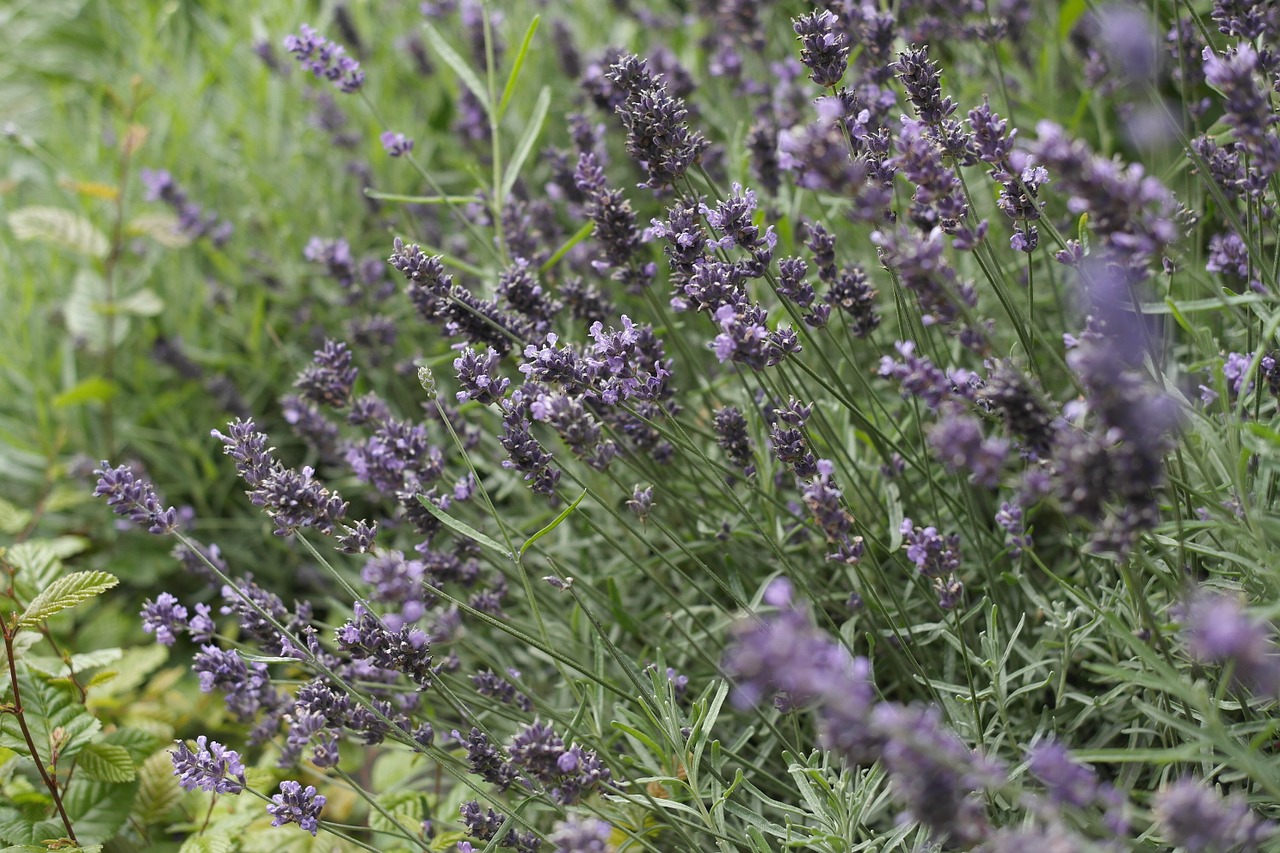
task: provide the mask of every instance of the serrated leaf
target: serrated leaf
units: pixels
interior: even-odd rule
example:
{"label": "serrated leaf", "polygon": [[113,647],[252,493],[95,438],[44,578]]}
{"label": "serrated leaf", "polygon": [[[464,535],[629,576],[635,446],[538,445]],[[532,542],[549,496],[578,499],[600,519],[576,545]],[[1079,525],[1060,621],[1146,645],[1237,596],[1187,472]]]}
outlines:
{"label": "serrated leaf", "polygon": [[190,238],[180,230],[178,218],[174,214],[167,212],[150,212],[137,215],[126,224],[126,233],[132,236],[141,236],[149,238],[165,248],[175,249],[185,247],[191,243]]}
{"label": "serrated leaf", "polygon": [[112,345],[118,345],[126,338],[130,323],[127,315],[115,317],[113,323],[109,323],[104,311],[107,301],[107,288],[104,280],[92,270],[86,268],[78,271],[73,281],[70,293],[63,306],[63,315],[67,329],[77,343],[95,352],[102,352],[107,347],[109,331],[112,336]]}
{"label": "serrated leaf", "polygon": [[[18,662],[19,685],[26,723],[39,752],[39,759],[47,764],[50,757],[50,744],[56,739],[60,745],[61,758],[70,759],[101,729],[101,722],[85,711],[68,685],[57,683],[35,672],[23,661]],[[16,719],[11,715],[0,716],[0,746],[16,750],[25,756],[29,755],[27,744]]]}
{"label": "serrated leaf", "polygon": [[[28,651],[40,641],[41,636],[38,632],[30,631],[21,631],[14,637],[13,644],[14,650],[17,655],[17,660],[24,661]],[[4,647],[0,644],[0,696],[7,692],[10,681],[7,652]]]}
{"label": "serrated leaf", "polygon": [[[145,759],[152,755],[164,743],[163,739],[149,732],[131,728],[121,728],[111,732],[102,737],[99,742],[109,744],[120,747],[126,750],[135,764],[141,763]],[[168,756],[166,751],[163,755]]]}
{"label": "serrated leaf", "polygon": [[509,560],[513,555],[500,543],[472,527],[464,522],[452,517],[439,507],[434,504],[426,495],[417,495],[420,504],[449,529],[460,535],[473,540],[478,544]]}
{"label": "serrated leaf", "polygon": [[20,617],[17,624],[21,627],[34,627],[62,610],[72,607],[81,602],[97,596],[118,584],[120,580],[110,573],[99,571],[85,571],[70,574],[56,580],[34,598]]}
{"label": "serrated leaf", "polygon": [[66,829],[59,820],[44,820],[32,821],[19,816],[0,819],[0,839],[19,846],[19,850],[25,845],[39,845],[36,850],[47,851],[47,846],[41,843],[47,839],[57,839],[66,837]]}
{"label": "serrated leaf", "polygon": [[534,147],[543,127],[549,110],[551,98],[549,86],[544,86],[540,91],[531,115],[507,165],[502,186],[504,198],[509,195],[517,179],[525,161]]}
{"label": "serrated leaf", "polygon": [[32,513],[0,497],[0,533],[15,535],[24,529],[32,518]]}
{"label": "serrated leaf", "polygon": [[149,288],[143,288],[129,296],[119,300],[115,304],[115,309],[117,313],[146,317],[156,316],[164,311],[164,302],[158,294]]}
{"label": "serrated leaf", "polygon": [[434,53],[452,69],[459,79],[475,96],[488,115],[492,111],[487,90],[479,77],[462,56],[458,54],[440,32],[429,21],[423,21],[423,26],[428,44]]}
{"label": "serrated leaf", "polygon": [[81,778],[74,779],[64,795],[64,805],[80,842],[92,844],[104,842],[112,838],[127,821],[139,786],[137,781],[125,783],[113,783]]}
{"label": "serrated leaf", "polygon": [[118,390],[117,384],[102,377],[90,377],[81,381],[71,388],[55,396],[52,401],[55,408],[65,408],[86,403],[98,403],[105,402],[115,396]]}
{"label": "serrated leaf", "polygon": [[106,743],[97,742],[88,744],[79,752],[77,766],[88,778],[106,782],[129,782],[136,778],[137,772],[129,752],[123,747]]}
{"label": "serrated leaf", "polygon": [[189,837],[182,844],[179,853],[228,853],[235,848],[235,839],[226,831],[213,830]]}
{"label": "serrated leaf", "polygon": [[107,237],[87,218],[71,210],[45,206],[28,206],[11,212],[7,218],[8,225],[19,240],[48,242],[94,258],[105,258],[109,249]]}
{"label": "serrated leaf", "polygon": [[7,547],[3,559],[18,571],[14,580],[20,597],[29,600],[51,584],[62,572],[62,563],[56,550],[48,540],[32,540]]}
{"label": "serrated leaf", "polygon": [[158,668],[168,660],[169,652],[167,648],[159,644],[153,644],[130,648],[124,653],[115,669],[121,674],[112,682],[107,690],[103,691],[103,695],[116,696],[134,689],[140,685]]}
{"label": "serrated leaf", "polygon": [[182,791],[174,774],[171,757],[168,751],[158,751],[147,758],[138,770],[139,788],[134,804],[134,815],[144,824],[156,823],[163,819],[180,802]]}

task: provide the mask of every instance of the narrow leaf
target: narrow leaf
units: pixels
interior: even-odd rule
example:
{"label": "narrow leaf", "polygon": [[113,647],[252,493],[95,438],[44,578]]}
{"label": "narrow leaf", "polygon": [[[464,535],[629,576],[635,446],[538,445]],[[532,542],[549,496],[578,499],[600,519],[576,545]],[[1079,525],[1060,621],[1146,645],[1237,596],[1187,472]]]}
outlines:
{"label": "narrow leaf", "polygon": [[443,510],[430,501],[425,495],[417,495],[420,504],[430,512],[437,520],[456,533],[472,540],[506,559],[512,559],[512,554],[500,543],[463,522],[450,516]]}
{"label": "narrow leaf", "polygon": [[535,15],[529,25],[516,55],[502,94],[498,108],[498,118],[503,116],[513,94],[534,35],[540,23],[540,15]]}
{"label": "narrow leaf", "polygon": [[595,226],[594,222],[589,221],[582,226],[562,245],[556,251],[547,261],[543,262],[539,268],[539,272],[545,272],[552,268],[575,246],[593,233]]}
{"label": "narrow leaf", "polygon": [[484,108],[488,115],[492,109],[486,88],[474,70],[453,48],[438,30],[429,21],[423,21],[426,38],[431,48],[457,75],[459,79],[472,93]]}
{"label": "narrow leaf", "polygon": [[62,408],[89,403],[99,403],[104,402],[114,397],[118,390],[117,384],[102,377],[90,377],[81,381],[71,388],[55,396],[52,402],[55,408]]}
{"label": "narrow leaf", "polygon": [[539,93],[533,112],[507,166],[503,180],[502,193],[504,198],[508,196],[525,162],[537,141],[548,114],[550,103],[550,89],[545,85]]}
{"label": "narrow leaf", "polygon": [[529,547],[545,535],[553,530],[567,518],[578,506],[587,495],[585,488],[580,495],[548,524],[531,536],[519,549],[518,556],[522,557]]}
{"label": "narrow leaf", "polygon": [[89,778],[105,782],[130,782],[138,775],[129,753],[124,747],[105,743],[90,743],[81,750],[78,759],[78,768]]}
{"label": "narrow leaf", "polygon": [[100,594],[118,584],[119,579],[109,573],[98,571],[86,571],[73,573],[57,580],[33,599],[19,619],[19,627],[33,627],[59,612]]}
{"label": "narrow leaf", "polygon": [[93,258],[105,258],[110,247],[107,238],[91,221],[76,212],[61,208],[42,206],[28,206],[11,212],[7,218],[9,226],[19,240],[48,242]]}

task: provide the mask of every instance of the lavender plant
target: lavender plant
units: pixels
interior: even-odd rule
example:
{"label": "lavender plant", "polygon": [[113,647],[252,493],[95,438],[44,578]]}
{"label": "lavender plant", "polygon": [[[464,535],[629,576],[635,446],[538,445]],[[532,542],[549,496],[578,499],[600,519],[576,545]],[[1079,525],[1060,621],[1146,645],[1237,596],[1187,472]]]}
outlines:
{"label": "lavender plant", "polygon": [[[113,451],[92,476],[123,531],[108,568],[165,539],[183,571],[169,588],[140,590],[138,625],[180,669],[196,712],[144,747],[95,722],[94,685],[70,694],[17,653],[53,612],[106,590],[107,575],[40,570],[22,549],[10,560],[4,745],[18,753],[0,818],[5,843],[101,843],[393,850],[1027,850],[1280,850],[1274,725],[1277,680],[1274,492],[1280,444],[1276,312],[1276,14],[1244,4],[1158,5],[843,3],[792,9],[752,2],[615,8],[603,27],[558,7],[464,0],[372,14],[339,3],[325,24],[285,19],[245,59],[329,164],[369,157],[302,183],[307,195],[262,261],[290,292],[261,310],[278,321],[278,369],[190,444],[237,485],[188,513],[168,506],[154,478]],[[224,230],[158,170],[145,181],[191,237],[248,259],[254,229]],[[71,708],[87,735],[35,731],[30,696]],[[135,774],[88,806],[79,792],[105,760]],[[219,523],[216,509],[235,504],[270,536]],[[143,800],[162,762],[172,798]],[[100,810],[119,822],[80,833],[77,820]],[[339,195],[341,173],[363,190]]]}

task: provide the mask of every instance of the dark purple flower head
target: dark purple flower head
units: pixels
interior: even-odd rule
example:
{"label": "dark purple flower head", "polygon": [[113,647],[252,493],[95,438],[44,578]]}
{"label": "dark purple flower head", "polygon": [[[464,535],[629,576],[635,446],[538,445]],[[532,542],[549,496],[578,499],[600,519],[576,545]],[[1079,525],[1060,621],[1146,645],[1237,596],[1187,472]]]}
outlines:
{"label": "dark purple flower head", "polygon": [[636,485],[631,498],[626,503],[627,508],[631,510],[641,521],[645,521],[651,512],[653,505],[653,486],[642,489]]}
{"label": "dark purple flower head", "polygon": [[828,9],[809,13],[793,20],[792,26],[801,44],[801,61],[810,71],[810,79],[819,85],[827,88],[836,86],[845,74],[850,49],[847,36],[843,31],[836,16]]}
{"label": "dark purple flower head", "polygon": [[93,492],[94,496],[107,498],[107,502],[116,514],[127,518],[135,524],[153,534],[160,535],[172,532],[178,528],[179,521],[177,511],[174,507],[163,508],[153,485],[148,481],[137,478],[129,467],[122,465],[112,469],[104,459],[99,469],[93,471],[99,478]]}
{"label": "dark purple flower head", "polygon": [[299,388],[305,398],[319,404],[340,408],[345,406],[350,399],[352,388],[358,376],[358,371],[352,364],[352,352],[344,342],[327,339],[321,349],[315,351],[313,361],[299,376],[294,385]]}
{"label": "dark purple flower head", "polygon": [[1101,785],[1096,773],[1090,766],[1076,762],[1066,747],[1056,740],[1048,740],[1040,743],[1030,749],[1027,756],[1028,768],[1035,777],[1045,785],[1051,800],[1062,805],[1085,808],[1094,803],[1098,797]]}
{"label": "dark purple flower head", "polygon": [[496,371],[501,358],[493,348],[487,347],[483,356],[471,347],[465,347],[460,355],[454,362],[454,367],[457,372],[461,389],[457,394],[457,399],[461,402],[473,400],[483,405],[489,405],[502,399],[511,382]]}
{"label": "dark purple flower head", "polygon": [[904,518],[901,527],[908,558],[916,564],[921,574],[927,577],[935,578],[954,573],[960,567],[961,555],[959,534],[943,537],[934,526],[918,529],[910,518]]}
{"label": "dark purple flower head", "polygon": [[401,157],[412,152],[415,142],[402,133],[387,131],[380,135],[380,141],[387,154],[393,157]]}
{"label": "dark purple flower head", "polygon": [[318,794],[314,786],[302,787],[298,781],[287,780],[280,783],[280,792],[272,796],[272,804],[267,806],[267,812],[273,816],[272,827],[295,823],[314,836],[318,833],[320,813],[327,800],[325,796]]}
{"label": "dark purple flower head", "polygon": [[310,26],[302,24],[298,34],[286,36],[283,42],[285,49],[293,53],[304,69],[309,70],[319,79],[327,79],[343,92],[350,94],[359,90],[364,80],[364,74],[357,61],[346,55],[345,48],[324,38]]}
{"label": "dark purple flower head", "polygon": [[187,626],[188,611],[175,597],[166,592],[160,594],[154,602],[147,600],[142,611],[143,629],[145,633],[155,633],[157,641],[166,646],[172,646],[176,639],[176,633],[184,630]]}
{"label": "dark purple flower head", "polygon": [[1194,595],[1176,614],[1181,622],[1189,653],[1200,662],[1230,665],[1234,677],[1260,695],[1273,696],[1280,694],[1280,657],[1270,629],[1266,623],[1248,614],[1239,598],[1221,593],[1201,592]]}
{"label": "dark purple flower head", "polygon": [[625,100],[615,109],[628,133],[627,150],[634,160],[645,169],[648,179],[643,186],[658,189],[674,184],[699,159],[709,143],[701,134],[690,130],[685,120],[689,113],[682,98],[670,96],[667,86],[649,71],[645,62],[634,55],[621,57],[606,75],[625,95]]}
{"label": "dark purple flower head", "polygon": [[201,790],[212,793],[238,794],[243,791],[246,784],[245,769],[237,752],[226,748],[218,742],[209,742],[203,734],[196,739],[196,751],[192,751],[184,741],[178,741],[177,751],[170,751],[175,776],[179,776],[179,786],[188,791]]}
{"label": "dark purple flower head", "polygon": [[252,719],[262,707],[273,708],[280,700],[270,681],[266,664],[255,662],[247,666],[236,650],[224,651],[213,645],[205,645],[194,659],[192,670],[197,673],[202,692],[211,692],[216,688],[224,692],[228,708],[242,721]]}
{"label": "dark purple flower head", "polygon": [[1008,441],[1000,438],[987,438],[984,434],[980,422],[974,417],[964,413],[956,407],[948,406],[944,411],[942,419],[929,430],[928,440],[935,453],[943,462],[949,471],[956,472],[966,471],[973,473],[973,482],[982,486],[993,487],[997,485],[1009,450]]}
{"label": "dark purple flower head", "polygon": [[1189,777],[1177,781],[1157,794],[1154,809],[1154,816],[1168,843],[1194,853],[1224,853],[1230,851],[1249,853],[1258,849],[1260,844],[1275,833],[1275,823],[1258,819],[1244,799],[1238,796],[1224,797],[1202,782]]}
{"label": "dark purple flower head", "polygon": [[957,105],[949,98],[943,98],[941,91],[940,74],[937,64],[929,59],[926,46],[913,46],[901,53],[892,67],[905,89],[922,122],[931,126],[937,126],[955,111]]}
{"label": "dark purple flower head", "polygon": [[751,442],[747,430],[747,422],[739,408],[732,406],[727,406],[715,411],[713,425],[717,438],[717,443],[732,462],[741,468],[747,476],[753,476],[755,469],[752,458]]}
{"label": "dark purple flower head", "polygon": [[956,735],[942,724],[940,711],[935,707],[924,708],[883,702],[871,710],[871,725],[885,741],[880,757],[892,780],[892,789],[896,798],[904,803],[908,816],[958,844],[973,844],[985,836],[988,829],[984,805],[979,795],[986,788],[999,786],[1006,781],[1006,769],[997,762],[971,750]]}
{"label": "dark purple flower head", "polygon": [[582,818],[571,816],[564,821],[557,822],[549,838],[550,841],[560,853],[608,853],[613,849],[610,845],[612,826],[601,819],[590,817]]}

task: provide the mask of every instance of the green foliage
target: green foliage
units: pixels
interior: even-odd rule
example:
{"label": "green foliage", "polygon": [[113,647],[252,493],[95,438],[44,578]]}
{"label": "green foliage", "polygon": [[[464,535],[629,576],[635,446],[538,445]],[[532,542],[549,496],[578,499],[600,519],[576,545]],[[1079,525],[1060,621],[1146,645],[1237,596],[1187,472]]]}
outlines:
{"label": "green foliage", "polygon": [[60,612],[81,602],[95,597],[118,584],[120,580],[109,573],[97,571],[75,572],[56,580],[33,598],[18,619],[18,627],[32,627]]}

